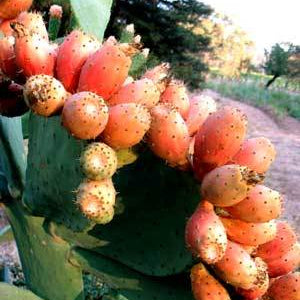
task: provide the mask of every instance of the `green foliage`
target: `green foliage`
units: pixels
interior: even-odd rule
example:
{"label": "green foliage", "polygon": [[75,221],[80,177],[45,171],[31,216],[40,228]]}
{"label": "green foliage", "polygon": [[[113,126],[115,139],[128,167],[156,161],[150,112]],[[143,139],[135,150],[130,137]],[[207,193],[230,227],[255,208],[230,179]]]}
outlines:
{"label": "green foliage", "polygon": [[193,88],[198,87],[203,78],[206,67],[202,60],[203,52],[209,50],[209,37],[205,35],[199,35],[193,32],[193,28],[199,25],[202,19],[210,15],[212,11],[210,7],[196,0],[179,0],[175,1],[167,0],[152,1],[132,0],[121,0],[115,2],[112,13],[112,18],[109,25],[107,34],[117,35],[125,24],[135,23],[136,32],[142,36],[145,46],[151,49],[152,54],[161,61],[168,61],[174,66],[173,70],[175,75],[185,80]]}
{"label": "green foliage", "polygon": [[109,20],[110,16],[110,8],[112,4],[112,0],[100,0],[102,1],[94,0],[70,0],[72,10],[79,25],[83,30],[97,37],[101,41],[102,41],[105,29]]}
{"label": "green foliage", "polygon": [[272,46],[271,50],[269,53],[266,49],[265,51],[265,55],[266,63],[265,62],[264,68],[267,74],[271,75],[278,76],[286,75],[288,72],[288,61],[289,57],[291,54],[291,48],[290,46],[286,47],[277,43],[273,46]]}
{"label": "green foliage", "polygon": [[42,300],[42,299],[31,292],[30,291],[19,288],[16,287],[5,283],[0,283],[0,290],[1,300],[11,300],[15,299],[24,300]]}
{"label": "green foliage", "polygon": [[300,95],[296,93],[292,93],[287,91],[281,90],[277,90],[273,89],[267,90],[264,87],[264,83],[260,83],[254,80],[243,80],[245,81],[238,80],[218,79],[214,79],[207,82],[207,87],[218,92],[224,96],[233,98],[260,107],[267,107],[271,108],[274,112],[280,115],[286,114],[296,118],[300,119]]}

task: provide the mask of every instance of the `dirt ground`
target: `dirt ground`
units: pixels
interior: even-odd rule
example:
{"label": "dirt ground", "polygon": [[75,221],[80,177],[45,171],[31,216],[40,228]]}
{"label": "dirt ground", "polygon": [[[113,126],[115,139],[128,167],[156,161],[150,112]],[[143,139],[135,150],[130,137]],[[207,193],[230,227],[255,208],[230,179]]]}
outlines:
{"label": "dirt ground", "polygon": [[228,98],[222,97],[217,93],[209,90],[204,91],[204,93],[211,96],[222,105],[232,105],[241,109],[248,116],[249,126],[248,133],[249,137],[256,137],[263,136],[269,138],[276,147],[277,154],[276,159],[268,172],[265,182],[266,185],[282,193],[285,199],[285,209],[282,218],[289,220],[298,233],[300,232],[300,122],[294,118],[286,117],[280,119],[272,116],[270,113],[266,113],[260,109],[254,107]]}
{"label": "dirt ground", "polygon": [[[265,183],[266,185],[281,192],[285,198],[285,210],[282,217],[288,220],[299,233],[300,231],[300,122],[295,119],[288,117],[280,119],[274,117],[260,109],[251,106],[234,100],[222,97],[218,94],[207,89],[204,93],[211,96],[222,105],[227,104],[232,105],[239,108],[247,114],[249,121],[249,137],[254,137],[263,136],[268,138],[273,142],[276,147],[277,153],[276,159],[269,171]],[[0,245],[0,265],[4,263],[12,263],[18,260],[16,248],[14,242],[10,242]],[[0,206],[0,230],[5,225],[6,221]]]}

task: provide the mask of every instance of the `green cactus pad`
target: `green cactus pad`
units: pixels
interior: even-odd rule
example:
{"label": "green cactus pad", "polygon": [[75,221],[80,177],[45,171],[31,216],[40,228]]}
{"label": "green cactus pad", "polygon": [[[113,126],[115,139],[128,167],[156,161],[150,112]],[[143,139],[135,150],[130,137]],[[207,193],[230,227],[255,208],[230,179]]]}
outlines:
{"label": "green cactus pad", "polygon": [[15,299],[26,300],[42,300],[42,299],[31,292],[27,290],[22,289],[5,283],[0,283],[0,290],[1,300],[11,300]]}
{"label": "green cactus pad", "polygon": [[191,264],[191,256],[185,246],[184,236],[185,224],[188,218],[193,212],[199,201],[199,195],[198,188],[191,175],[169,167],[161,160],[149,152],[140,155],[139,159],[133,164],[120,169],[113,179],[119,196],[122,198],[122,203],[125,207],[124,212],[114,218],[112,222],[104,226],[97,226],[88,233],[109,243],[105,246],[93,249],[104,255],[112,258],[136,270],[148,275],[163,276],[179,273]]}
{"label": "green cactus pad", "polygon": [[80,169],[80,155],[86,143],[75,139],[69,135],[65,129],[61,126],[59,117],[45,118],[31,114],[29,121],[29,145],[28,164],[26,176],[27,179],[25,193],[23,199],[26,206],[31,210],[33,214],[46,217],[57,223],[61,223],[75,231],[81,231],[91,226],[90,221],[85,218],[78,209],[75,203],[76,189],[84,177]]}

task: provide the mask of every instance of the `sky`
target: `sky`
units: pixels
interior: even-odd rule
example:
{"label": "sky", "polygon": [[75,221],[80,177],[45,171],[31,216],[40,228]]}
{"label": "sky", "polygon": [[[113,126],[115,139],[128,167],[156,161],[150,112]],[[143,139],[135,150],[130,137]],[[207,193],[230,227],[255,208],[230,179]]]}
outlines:
{"label": "sky", "polygon": [[202,2],[211,5],[216,11],[228,15],[233,20],[235,24],[239,26],[248,33],[251,39],[255,42],[258,53],[263,53],[264,49],[265,48],[269,49],[272,45],[278,42],[291,42],[300,46],[300,0],[228,0],[202,0]]}

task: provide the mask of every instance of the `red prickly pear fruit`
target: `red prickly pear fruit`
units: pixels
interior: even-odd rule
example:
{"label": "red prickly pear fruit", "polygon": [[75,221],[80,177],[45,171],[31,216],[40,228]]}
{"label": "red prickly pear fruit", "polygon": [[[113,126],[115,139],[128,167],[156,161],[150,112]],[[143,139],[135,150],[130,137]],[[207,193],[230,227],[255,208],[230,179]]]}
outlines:
{"label": "red prickly pear fruit", "polygon": [[133,146],[139,143],[143,138],[146,133],[150,128],[151,118],[149,111],[142,105],[133,103],[128,103],[126,104],[120,104],[109,108],[109,119],[106,127],[103,133],[103,138],[104,142],[110,146],[115,149],[119,149],[128,148]]}
{"label": "red prickly pear fruit", "polygon": [[23,70],[23,74],[27,77],[34,75],[43,74],[53,76],[53,74],[56,58],[50,45],[47,41],[43,39],[37,34],[30,34],[29,32],[23,25],[16,23],[14,26],[14,30],[16,34],[15,47],[16,62],[18,67]]}
{"label": "red prickly pear fruit", "polygon": [[45,75],[36,75],[30,77],[27,81],[24,88],[24,98],[26,103],[36,114],[47,117],[52,115],[56,113],[61,110],[68,96],[66,91],[60,81],[51,76]]}
{"label": "red prickly pear fruit", "polygon": [[107,124],[109,115],[107,106],[102,98],[95,94],[90,92],[81,92],[76,94],[72,95],[67,99],[63,108],[62,115],[62,123],[71,134],[77,138],[82,139],[94,139],[101,134]]}
{"label": "red prickly pear fruit", "polygon": [[192,290],[195,300],[229,300],[231,299],[228,293],[221,283],[211,275],[202,263],[198,263],[198,264],[194,266],[191,270],[191,274],[190,274]]}
{"label": "red prickly pear fruit", "polygon": [[57,77],[63,84],[65,86],[66,90],[72,93],[76,91],[78,84],[81,69],[88,57],[95,53],[100,47],[100,42],[91,36],[79,30],[74,30],[65,38],[64,42],[60,45],[57,58],[56,71]]}
{"label": "red prickly pear fruit", "polygon": [[238,288],[249,289],[254,288],[258,275],[258,271],[255,262],[251,257],[242,247],[235,243],[228,240],[225,254],[222,259],[217,262],[214,267],[218,275],[225,281]]}
{"label": "red prickly pear fruit", "polygon": [[227,212],[229,212],[232,217],[247,222],[251,222],[255,223],[266,222],[279,217],[282,211],[282,198],[280,193],[267,187],[258,184],[249,191],[246,198],[237,204],[233,206],[225,208]]}
{"label": "red prickly pear fruit", "polygon": [[193,161],[195,175],[198,179],[202,179],[205,174],[215,168],[223,165],[229,162],[232,158],[240,149],[246,133],[247,125],[247,120],[245,115],[238,109],[226,106],[216,112],[211,114],[206,120],[196,134],[194,154],[194,163]]}
{"label": "red prickly pear fruit", "polygon": [[23,12],[17,17],[16,22],[17,22],[21,24],[28,30],[29,34],[35,34],[39,35],[39,37],[47,41],[48,43],[49,39],[47,29],[43,20],[43,16],[39,13],[35,13]]}
{"label": "red prickly pear fruit", "polygon": [[150,129],[148,133],[148,143],[150,147],[155,154],[168,162],[172,166],[182,166],[188,164],[188,159],[187,161],[190,140],[187,127],[183,119],[178,111],[166,104],[159,104],[151,110],[152,121]]}
{"label": "red prickly pear fruit", "polygon": [[146,78],[150,79],[156,84],[158,88],[161,93],[165,90],[166,86],[166,80],[169,75],[170,67],[171,66],[167,63],[163,63],[153,68],[146,71],[142,78]]}
{"label": "red prickly pear fruit", "polygon": [[78,189],[77,194],[77,203],[80,209],[85,216],[90,219],[96,223],[101,224],[106,224],[110,222],[113,218],[114,214],[114,209],[116,193],[111,179],[106,179],[101,181],[94,181],[88,180],[81,183]]}
{"label": "red prickly pear fruit", "polygon": [[240,151],[233,157],[232,161],[233,163],[249,167],[251,169],[259,173],[265,173],[269,168],[272,162],[275,160],[276,152],[274,145],[270,141],[269,139],[262,137],[252,138],[245,141],[242,146]]}
{"label": "red prickly pear fruit", "polygon": [[255,255],[261,258],[266,262],[268,262],[274,259],[278,258],[282,256],[289,251],[296,242],[297,241],[297,237],[294,231],[287,222],[278,222],[276,226],[276,235],[274,239],[258,247],[255,253]]}
{"label": "red prickly pear fruit", "polygon": [[175,80],[171,80],[164,91],[161,95],[160,100],[161,103],[170,103],[181,115],[184,119],[187,117],[190,105],[188,96],[186,88],[182,81]]}
{"label": "red prickly pear fruit", "polygon": [[264,223],[249,223],[245,222],[235,219],[230,218],[226,218],[220,217],[221,220],[226,230],[228,238],[235,242],[246,245],[253,246],[257,246],[265,243],[270,241],[274,239],[276,235],[276,224],[274,220]]}
{"label": "red prickly pear fruit", "polygon": [[14,52],[15,38],[12,36],[8,36],[1,39],[0,40],[0,68],[3,73],[3,74],[12,79],[16,78],[18,68],[17,67],[15,59],[15,50]]}
{"label": "red prickly pear fruit", "polygon": [[239,245],[248,253],[251,255],[256,251],[257,247],[258,246],[252,246],[243,244],[237,243]]}
{"label": "red prickly pear fruit", "polygon": [[126,103],[134,103],[141,104],[150,109],[156,105],[159,102],[160,94],[156,86],[151,79],[141,79],[128,84],[124,86],[106,102],[112,106],[119,104]]}
{"label": "red prickly pear fruit", "polygon": [[107,100],[120,89],[127,77],[131,64],[131,55],[137,52],[133,47],[127,44],[127,48],[121,44],[113,44],[112,42],[108,42],[87,59],[82,68],[80,75],[78,87],[78,91],[90,91],[95,93]]}
{"label": "red prickly pear fruit", "polygon": [[116,171],[118,162],[117,161],[117,157],[115,151],[107,145],[103,143],[93,143],[89,144],[83,152],[80,160],[82,169],[84,173],[89,179],[94,180],[102,180],[107,178],[111,178]]}
{"label": "red prickly pear fruit", "polygon": [[32,4],[33,0],[3,0],[1,1],[0,12],[0,18],[7,19],[11,19],[15,18],[23,11],[27,11],[30,7]]}
{"label": "red prickly pear fruit", "polygon": [[134,82],[134,78],[132,76],[128,76],[124,82],[122,86],[125,86],[130,84]]}
{"label": "red prickly pear fruit", "polygon": [[2,20],[0,18],[0,32],[5,36],[12,36],[14,32],[12,28],[11,29],[11,24],[16,21],[16,19]]}
{"label": "red prickly pear fruit", "polygon": [[185,230],[185,236],[186,244],[188,248],[192,253],[196,257],[198,257],[205,262],[209,264],[215,263],[221,259],[224,255],[226,250],[227,242],[227,238],[224,226],[217,215],[215,214],[213,205],[206,201],[202,201],[196,210],[187,222]]}
{"label": "red prickly pear fruit", "polygon": [[241,295],[242,295],[245,300],[256,300],[261,299],[262,296],[265,295],[268,289],[269,285],[269,278],[267,270],[267,266],[265,262],[261,259],[259,258],[255,258],[255,262],[258,272],[257,278],[255,282],[255,286],[252,288],[247,290],[239,288],[237,289],[237,293]]}
{"label": "red prickly pear fruit", "polygon": [[236,165],[226,165],[217,168],[208,173],[204,178],[202,182],[201,189],[201,193],[206,200],[217,206],[224,207],[235,205],[241,201],[246,198],[247,194],[251,189],[254,185],[262,180],[262,176],[247,168]]}
{"label": "red prickly pear fruit", "polygon": [[189,132],[190,136],[193,136],[199,129],[203,124],[209,115],[216,111],[217,109],[216,103],[213,98],[203,95],[199,95],[201,96],[195,96],[190,99],[190,105],[188,113],[186,118],[186,122]]}
{"label": "red prickly pear fruit", "polygon": [[296,272],[294,273],[288,274],[281,277],[272,282],[267,293],[268,298],[266,299],[269,300],[300,300],[300,272]]}
{"label": "red prickly pear fruit", "polygon": [[300,243],[296,242],[291,248],[288,252],[279,257],[272,260],[268,260],[267,262],[268,268],[268,272],[270,277],[276,277],[284,275],[300,267]]}

